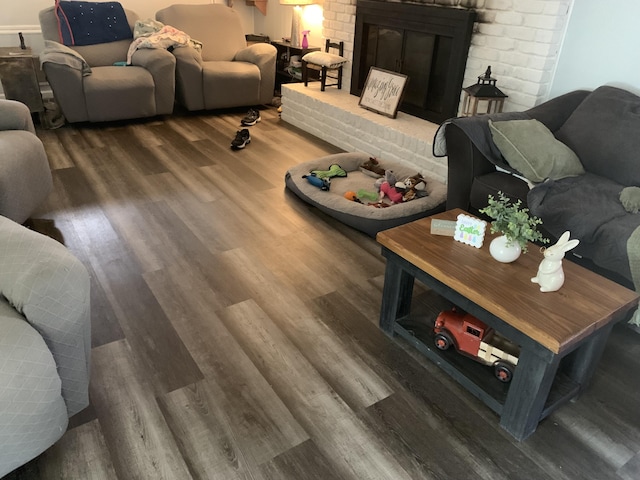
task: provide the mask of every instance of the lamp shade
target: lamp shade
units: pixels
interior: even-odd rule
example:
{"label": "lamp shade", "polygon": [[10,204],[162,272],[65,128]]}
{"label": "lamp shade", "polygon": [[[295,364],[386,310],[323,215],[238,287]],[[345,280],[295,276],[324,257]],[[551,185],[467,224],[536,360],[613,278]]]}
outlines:
{"label": "lamp shade", "polygon": [[279,4],[293,6],[291,33],[290,44],[294,47],[300,47],[301,19],[301,15],[302,9],[299,7],[307,5],[312,5],[316,0],[279,0]]}

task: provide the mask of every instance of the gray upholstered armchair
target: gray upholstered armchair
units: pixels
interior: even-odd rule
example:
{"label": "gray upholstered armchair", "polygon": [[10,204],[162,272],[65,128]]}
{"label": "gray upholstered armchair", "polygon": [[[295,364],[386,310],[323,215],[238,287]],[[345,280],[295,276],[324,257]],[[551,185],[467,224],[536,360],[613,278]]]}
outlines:
{"label": "gray upholstered armchair", "polygon": [[60,243],[0,216],[0,354],[0,477],[34,458],[55,443],[66,431],[69,418],[89,405],[89,387],[91,346],[90,297],[90,278],[84,265]]}
{"label": "gray upholstered armchair", "polygon": [[193,39],[202,42],[203,46],[201,53],[192,47],[177,47],[172,52],[176,57],[176,89],[178,102],[191,111],[209,109],[249,106],[270,103],[274,94],[276,50],[271,44],[263,43],[247,46],[240,19],[236,11],[222,4],[204,4],[200,5],[173,5],[156,12],[156,19],[164,24],[172,26],[188,34]]}
{"label": "gray upholstered armchair", "polygon": [[[175,57],[165,49],[138,49],[133,55],[129,66],[113,66],[117,62],[126,62],[132,38],[99,44],[67,47],[60,44],[58,25],[54,6],[41,11],[38,17],[47,46],[40,56],[41,64],[55,97],[67,121],[72,122],[97,122],[149,117],[172,113],[175,99]],[[132,31],[138,16],[125,8],[127,20]]]}
{"label": "gray upholstered armchair", "polygon": [[32,118],[28,107],[20,102],[8,100],[0,100],[0,215],[11,219],[19,223],[24,223],[47,197],[52,189],[52,177],[48,160],[43,144],[36,135]]}

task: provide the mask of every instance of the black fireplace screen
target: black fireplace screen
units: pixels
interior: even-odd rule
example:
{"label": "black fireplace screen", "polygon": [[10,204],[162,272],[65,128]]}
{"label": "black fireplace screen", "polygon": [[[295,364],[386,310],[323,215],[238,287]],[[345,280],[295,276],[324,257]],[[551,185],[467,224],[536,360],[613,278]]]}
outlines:
{"label": "black fireplace screen", "polygon": [[351,93],[359,96],[371,66],[406,74],[409,80],[400,108],[403,112],[438,123],[456,115],[476,11],[471,10],[412,4],[358,0],[356,14],[356,24]]}

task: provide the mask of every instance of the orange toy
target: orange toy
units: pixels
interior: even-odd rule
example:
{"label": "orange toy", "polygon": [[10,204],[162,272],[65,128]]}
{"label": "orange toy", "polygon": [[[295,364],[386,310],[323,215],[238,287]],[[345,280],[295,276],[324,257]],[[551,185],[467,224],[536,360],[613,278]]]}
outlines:
{"label": "orange toy", "polygon": [[344,198],[351,201],[357,201],[359,200],[355,192],[351,191],[348,191],[344,193]]}

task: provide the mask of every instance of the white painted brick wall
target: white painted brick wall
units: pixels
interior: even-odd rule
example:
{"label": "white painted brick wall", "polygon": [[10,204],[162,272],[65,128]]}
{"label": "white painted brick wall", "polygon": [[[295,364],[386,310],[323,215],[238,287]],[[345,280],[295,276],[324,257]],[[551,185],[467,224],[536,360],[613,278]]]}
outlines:
{"label": "white painted brick wall", "polygon": [[[476,83],[478,77],[491,65],[494,77],[498,79],[497,86],[509,96],[505,103],[505,111],[520,111],[534,106],[547,96],[551,83],[551,73],[555,66],[568,18],[569,7],[573,0],[461,0],[457,3],[462,7],[473,8],[478,12],[479,21],[475,24],[463,85],[467,86]],[[323,37],[345,42],[345,57],[352,59],[355,30],[355,16],[356,0],[325,0]],[[351,63],[344,71],[344,88],[350,89],[351,73]],[[439,4],[438,0],[417,0],[413,3]],[[523,72],[527,79],[527,88],[522,91]],[[442,1],[446,5],[452,2]],[[531,87],[530,83],[538,84]],[[518,76],[512,76],[516,71]]]}
{"label": "white painted brick wall", "polygon": [[302,84],[283,84],[282,89],[282,120],[302,129],[348,152],[363,152],[383,160],[391,160],[415,169],[424,176],[446,184],[447,166],[446,158],[435,158],[432,154],[432,141],[438,126],[415,117],[399,112],[397,118],[393,119],[364,109],[358,105],[359,99],[346,91],[329,88],[320,93],[319,82],[312,82],[306,87]]}

